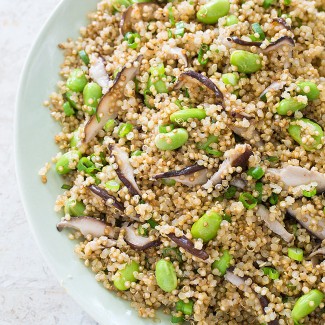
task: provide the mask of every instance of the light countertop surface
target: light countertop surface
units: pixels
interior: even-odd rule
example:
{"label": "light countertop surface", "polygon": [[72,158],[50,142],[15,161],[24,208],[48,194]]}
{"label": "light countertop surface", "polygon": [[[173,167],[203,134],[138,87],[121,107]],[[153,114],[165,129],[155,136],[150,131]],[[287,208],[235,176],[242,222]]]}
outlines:
{"label": "light countertop surface", "polygon": [[69,297],[48,268],[41,255],[28,225],[19,195],[14,166],[13,127],[14,120],[15,100],[20,74],[30,48],[40,29],[60,0],[0,0],[0,47],[1,51],[0,80],[0,175],[1,182],[0,189],[0,296],[0,325],[93,325],[97,324]]}

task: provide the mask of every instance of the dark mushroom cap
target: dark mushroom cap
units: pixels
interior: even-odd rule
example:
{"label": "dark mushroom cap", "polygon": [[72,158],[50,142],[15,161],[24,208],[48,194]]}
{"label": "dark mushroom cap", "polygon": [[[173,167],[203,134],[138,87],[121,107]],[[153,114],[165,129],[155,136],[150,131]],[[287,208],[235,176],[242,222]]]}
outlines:
{"label": "dark mushroom cap", "polygon": [[122,203],[118,201],[117,200],[114,196],[110,195],[106,190],[95,185],[90,185],[88,187],[90,191],[101,198],[105,201],[106,204],[107,200],[111,200],[113,201],[112,205],[116,208],[122,212],[124,211],[124,207]]}
{"label": "dark mushroom cap", "polygon": [[133,249],[138,250],[145,250],[149,248],[159,246],[161,242],[159,239],[151,241],[149,237],[145,237],[141,236],[136,233],[136,230],[133,225],[128,225],[130,226],[124,227],[125,231],[125,236],[124,238],[128,245],[132,247]]}
{"label": "dark mushroom cap", "polygon": [[115,119],[118,113],[119,108],[116,102],[124,97],[124,89],[127,83],[135,77],[138,73],[140,69],[140,64],[142,60],[143,56],[139,55],[130,68],[124,67],[117,75],[114,81],[113,85],[108,91],[101,99],[98,106],[96,114],[92,115],[86,124],[84,129],[85,133],[85,137],[84,142],[87,143],[93,139],[97,134],[104,126],[109,119]]}
{"label": "dark mushroom cap", "polygon": [[164,173],[158,174],[153,176],[154,179],[169,178],[176,177],[184,175],[189,175],[201,170],[206,169],[204,168],[206,167],[195,164],[184,168],[180,170],[176,170],[170,171]]}
{"label": "dark mushroom cap", "polygon": [[181,88],[185,85],[191,85],[197,87],[198,85],[203,86],[214,95],[216,99],[216,103],[220,103],[222,102],[224,97],[222,93],[216,85],[207,77],[203,75],[202,74],[191,70],[192,71],[187,71],[182,73],[178,78],[178,81],[174,87],[175,91]]}
{"label": "dark mushroom cap", "polygon": [[84,216],[82,217],[73,217],[69,220],[64,219],[57,224],[57,230],[61,232],[65,228],[70,228],[78,230],[84,236],[90,235],[93,237],[107,236],[111,238],[115,237],[113,229],[104,222],[95,218]]}
{"label": "dark mushroom cap", "polygon": [[[291,47],[295,47],[295,43],[292,37],[287,36],[283,36],[281,37],[275,41],[270,43],[266,48],[260,50],[264,53],[267,53],[271,51],[275,50],[283,46],[288,45]],[[232,36],[227,38],[227,41],[243,46],[252,47],[250,46],[255,46],[259,48],[261,48],[262,43],[264,42],[246,41],[241,39],[236,36]]]}
{"label": "dark mushroom cap", "polygon": [[111,152],[111,153],[115,158],[118,168],[116,171],[117,174],[122,183],[126,186],[131,194],[132,195],[137,195],[141,196],[141,193],[139,188],[135,181],[133,169],[129,161],[129,157],[128,155],[123,149],[116,145],[110,145],[109,148]]}
{"label": "dark mushroom cap", "polygon": [[205,260],[209,258],[209,255],[203,250],[199,250],[195,248],[193,242],[190,240],[185,236],[177,237],[175,234],[171,233],[167,235],[167,236],[179,246],[181,247],[194,256],[195,256],[201,259]]}
{"label": "dark mushroom cap", "polygon": [[283,26],[285,29],[289,30],[293,29],[290,27],[292,26],[288,24],[284,18],[280,17],[277,17],[273,19],[273,22],[277,23]]}

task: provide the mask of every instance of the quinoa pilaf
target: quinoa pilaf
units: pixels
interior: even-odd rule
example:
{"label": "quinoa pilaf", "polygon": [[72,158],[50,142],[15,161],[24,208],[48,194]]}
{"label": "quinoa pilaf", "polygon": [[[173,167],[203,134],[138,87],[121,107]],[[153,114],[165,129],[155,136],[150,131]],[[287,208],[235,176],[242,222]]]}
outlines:
{"label": "quinoa pilaf", "polygon": [[[96,12],[89,13],[90,25],[80,28],[80,38],[59,44],[65,56],[60,72],[62,79],[47,105],[52,115],[62,126],[62,131],[54,137],[61,151],[54,159],[57,174],[64,175],[63,194],[56,199],[55,211],[64,210],[65,215],[57,225],[58,230],[73,228],[68,238],[78,240],[75,252],[95,274],[96,280],[122,298],[130,301],[141,317],[155,319],[158,308],[171,315],[171,323],[217,324],[325,324],[324,300],[325,292],[325,201],[322,194],[325,190],[325,141],[323,129],[325,122],[325,0],[263,0],[247,1],[231,0],[152,2],[124,0],[105,0],[98,3]],[[51,165],[47,164],[40,172],[44,184]]]}

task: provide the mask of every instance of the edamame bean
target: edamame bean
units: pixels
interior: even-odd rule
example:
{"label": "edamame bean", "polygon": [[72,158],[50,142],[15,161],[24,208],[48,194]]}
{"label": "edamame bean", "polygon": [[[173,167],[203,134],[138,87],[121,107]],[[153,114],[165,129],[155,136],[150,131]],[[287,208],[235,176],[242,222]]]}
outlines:
{"label": "edamame bean", "polygon": [[65,205],[64,210],[65,214],[69,214],[70,216],[77,217],[82,216],[84,215],[85,207],[84,203],[71,198],[69,198],[65,203]]}
{"label": "edamame bean", "polygon": [[155,275],[158,286],[164,291],[166,292],[170,292],[176,289],[177,287],[177,277],[175,269],[173,265],[170,261],[162,259],[157,262],[156,266]]}
{"label": "edamame bean", "polygon": [[60,157],[56,163],[56,172],[61,175],[66,174],[71,171],[71,170],[76,168],[77,163],[81,155],[79,151],[75,150],[72,150],[64,154]]}
{"label": "edamame bean", "polygon": [[235,66],[236,66],[239,72],[250,74],[260,70],[262,67],[261,59],[259,55],[247,51],[241,50],[236,50],[231,54],[230,59],[230,63]]}
{"label": "edamame bean", "polygon": [[238,23],[239,21],[237,17],[238,16],[233,15],[229,15],[226,19],[226,24],[224,25],[229,26],[230,26]]}
{"label": "edamame bean", "polygon": [[220,227],[220,225],[223,219],[222,216],[217,213],[213,211],[210,211],[205,214],[198,220],[192,225],[191,232],[192,236],[197,239],[200,238],[204,241],[202,242],[207,242],[212,239],[215,238]]}
{"label": "edamame bean", "polygon": [[214,261],[212,265],[212,269],[213,269],[217,268],[221,274],[221,275],[225,275],[227,269],[230,265],[231,259],[232,261],[232,256],[229,252],[228,250],[224,250],[222,255],[219,260]]}
{"label": "edamame bean", "polygon": [[310,100],[314,100],[319,98],[320,92],[317,87],[317,85],[313,82],[307,81],[303,81],[305,82],[301,82],[297,83],[298,89],[298,94],[308,96],[306,97]]}
{"label": "edamame bean", "polygon": [[[300,118],[302,119],[297,119],[290,123],[288,129],[289,135],[307,151],[312,151],[317,149],[321,146],[322,142],[322,137],[324,137],[324,132],[320,125],[306,118]],[[302,139],[304,135],[311,135],[314,140],[312,143],[303,143]]]}
{"label": "edamame bean", "polygon": [[167,133],[158,133],[155,139],[155,144],[159,150],[174,150],[181,147],[181,146],[185,144],[188,139],[188,133],[186,129],[181,128],[177,128],[172,131]]}
{"label": "edamame bean", "polygon": [[122,270],[118,271],[116,275],[117,277],[114,281],[114,285],[118,290],[123,291],[130,289],[128,288],[130,287],[126,286],[126,282],[136,282],[137,280],[134,275],[134,272],[139,272],[139,265],[136,261],[132,261],[131,263],[125,265],[125,266]]}
{"label": "edamame bean", "polygon": [[205,24],[213,24],[217,23],[218,19],[228,14],[230,7],[230,5],[229,0],[211,0],[201,7],[197,13],[197,20]]}
{"label": "edamame bean", "polygon": [[88,81],[82,69],[74,69],[71,73],[68,79],[66,84],[69,89],[76,92],[82,92]]}
{"label": "edamame bean", "polygon": [[237,75],[233,73],[227,73],[222,75],[222,80],[225,85],[230,85],[234,86],[238,84],[239,79],[238,75]]}
{"label": "edamame bean", "polygon": [[277,113],[281,115],[290,115],[296,111],[304,109],[307,105],[307,103],[298,102],[298,100],[294,98],[290,98],[286,99],[283,99],[281,100],[277,109]]}
{"label": "edamame bean", "polygon": [[190,108],[191,109],[186,109],[180,110],[170,115],[170,121],[173,122],[181,124],[182,122],[186,121],[191,118],[193,119],[195,118],[199,120],[201,120],[205,118],[206,116],[206,112],[204,109],[200,109]]}
{"label": "edamame bean", "polygon": [[83,96],[84,104],[93,108],[96,109],[100,100],[102,96],[102,90],[100,86],[96,83],[94,82],[90,82],[84,87],[83,92]]}
{"label": "edamame bean", "polygon": [[321,303],[325,296],[320,290],[314,289],[303,295],[297,300],[291,313],[291,316],[294,321],[297,322],[314,311]]}

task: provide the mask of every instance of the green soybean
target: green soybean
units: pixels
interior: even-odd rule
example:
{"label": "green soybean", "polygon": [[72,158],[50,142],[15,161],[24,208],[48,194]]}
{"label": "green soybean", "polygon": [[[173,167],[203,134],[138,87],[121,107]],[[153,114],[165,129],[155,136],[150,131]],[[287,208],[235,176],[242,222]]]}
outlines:
{"label": "green soybean", "polygon": [[313,289],[299,298],[296,302],[291,313],[291,316],[294,321],[297,322],[314,311],[321,303],[325,296],[320,290],[314,289]]}
{"label": "green soybean", "polygon": [[226,24],[224,25],[229,26],[234,25],[238,23],[239,21],[237,17],[238,16],[233,15],[229,15],[226,19]]}
{"label": "green soybean", "polygon": [[307,105],[307,104],[300,102],[298,102],[298,100],[294,98],[289,98],[287,99],[283,99],[281,100],[277,109],[277,113],[281,115],[290,115],[296,111],[304,109]]}
{"label": "green soybean", "polygon": [[139,272],[139,265],[137,262],[133,261],[130,263],[125,265],[125,267],[121,270],[117,272],[117,277],[114,281],[114,285],[118,290],[123,291],[127,290],[130,288],[126,286],[126,282],[136,282],[137,280],[134,275],[134,272]]}
{"label": "green soybean", "polygon": [[260,70],[262,67],[261,59],[259,55],[247,51],[241,50],[236,50],[231,54],[230,59],[230,63],[235,66],[236,66],[239,72],[250,74]]}
{"label": "green soybean", "polygon": [[197,13],[197,20],[205,24],[213,24],[217,23],[218,19],[228,14],[230,7],[230,5],[229,0],[211,0],[204,5],[200,7],[199,11]]}
{"label": "green soybean", "polygon": [[75,150],[72,150],[64,154],[60,157],[56,163],[56,172],[61,175],[69,173],[72,169],[71,164],[75,165],[74,168],[75,170],[78,161],[80,157],[81,156],[79,151]]}
{"label": "green soybean", "polygon": [[197,239],[200,238],[204,241],[202,242],[207,242],[212,239],[216,237],[217,234],[220,227],[220,225],[223,219],[221,215],[215,212],[211,211],[205,214],[198,220],[192,225],[191,232],[192,236]]}
{"label": "green soybean", "polygon": [[[319,149],[319,147],[322,143],[322,139],[324,136],[324,132],[320,125],[306,118],[300,118],[302,119],[297,119],[290,123],[289,128],[288,126],[288,131],[291,137],[298,143],[306,150],[308,151],[312,151],[318,149]],[[317,133],[317,134],[311,136],[315,139],[313,144],[306,144],[302,142],[302,127],[296,123],[300,121],[301,121],[312,130],[313,133]]]}
{"label": "green soybean", "polygon": [[227,73],[222,75],[222,80],[225,85],[230,85],[234,86],[238,84],[239,78],[239,76],[233,73]]}
{"label": "green soybean", "polygon": [[227,269],[230,265],[231,259],[232,261],[232,256],[229,252],[228,250],[224,250],[222,255],[219,260],[214,261],[212,265],[212,269],[213,269],[217,268],[221,274],[221,275],[225,275]]}
{"label": "green soybean", "polygon": [[191,109],[186,109],[180,110],[170,115],[170,121],[172,122],[179,123],[179,124],[188,120],[189,119],[196,119],[201,120],[205,118],[206,116],[206,111],[203,109],[189,108]]}
{"label": "green soybean", "polygon": [[83,92],[83,96],[84,104],[91,107],[96,109],[100,100],[102,96],[102,90],[100,86],[96,83],[94,82],[90,82],[84,87]]}
{"label": "green soybean", "polygon": [[320,92],[317,86],[314,82],[306,81],[297,83],[298,88],[298,94],[308,96],[306,97],[310,100],[314,100],[319,98]]}
{"label": "green soybean", "polygon": [[76,92],[82,92],[88,81],[82,69],[74,69],[71,73],[68,79],[66,84],[69,89]]}
{"label": "green soybean", "polygon": [[172,131],[167,133],[158,133],[155,139],[155,144],[159,150],[174,150],[181,147],[181,146],[185,144],[188,139],[188,133],[186,129],[181,128],[177,128]]}
{"label": "green soybean", "polygon": [[164,291],[166,292],[170,292],[176,289],[177,287],[177,277],[175,269],[172,263],[172,262],[162,259],[157,262],[156,266],[155,275],[158,286]]}
{"label": "green soybean", "polygon": [[71,216],[76,217],[83,216],[84,214],[85,208],[86,208],[84,204],[81,202],[71,198],[69,198],[65,203],[64,210],[65,214],[69,214]]}

